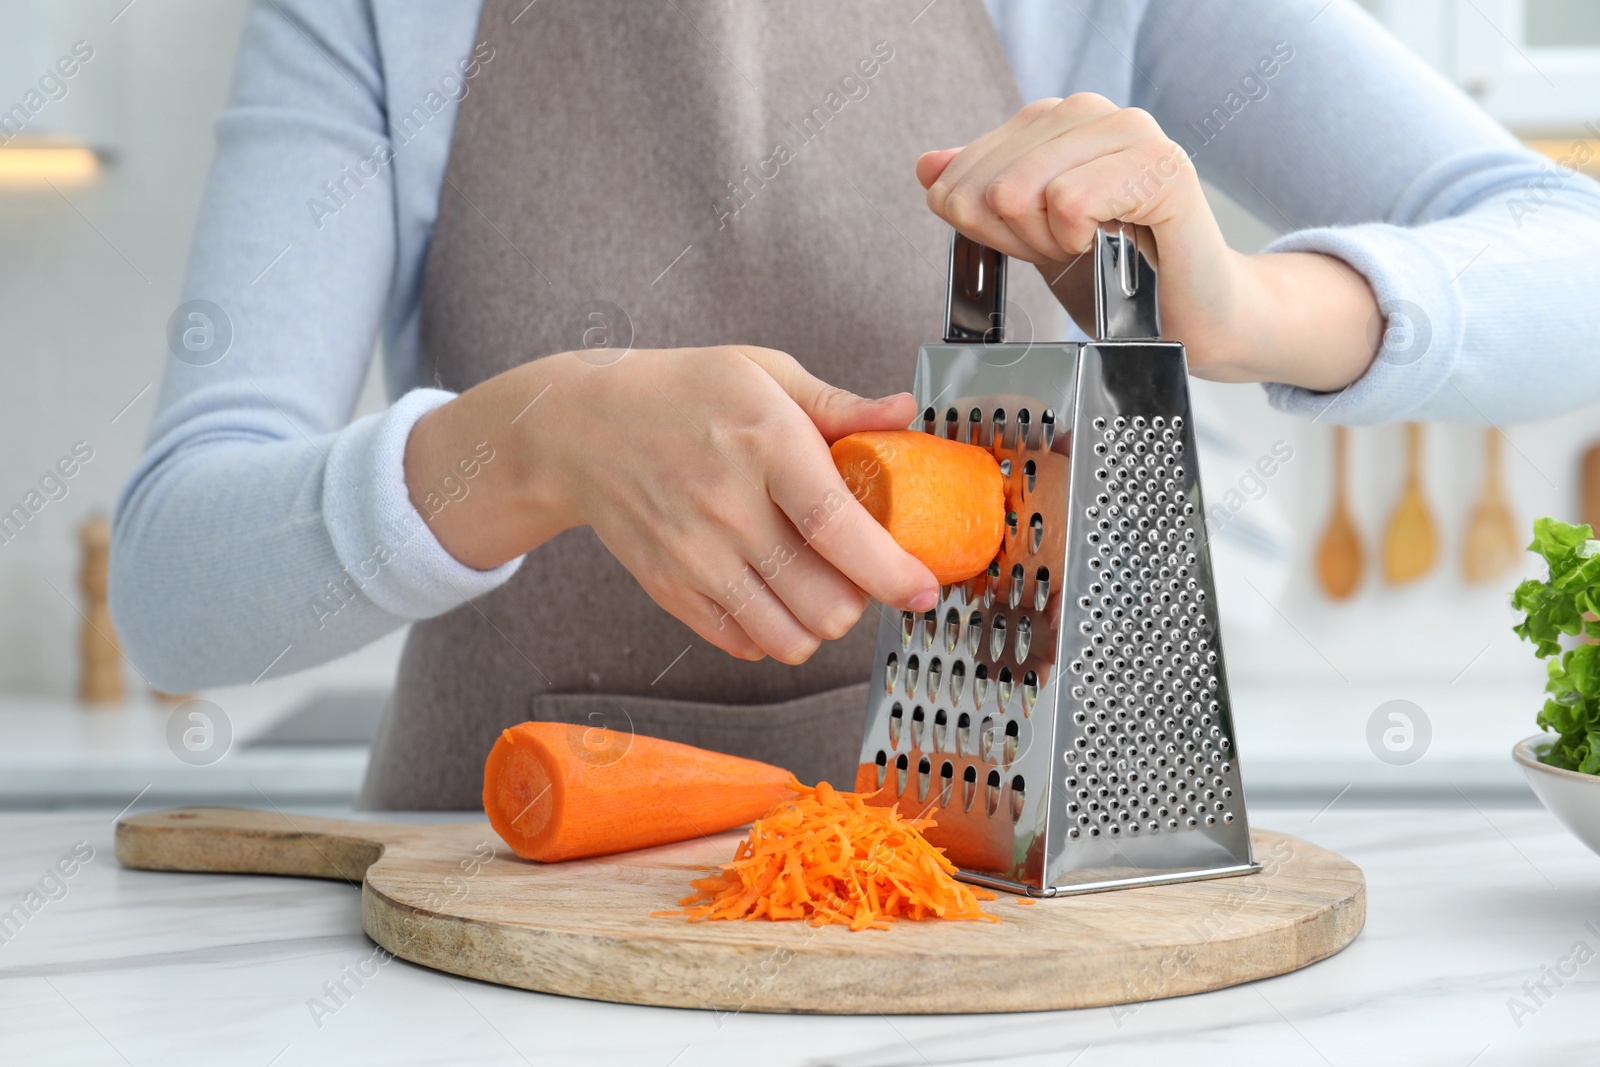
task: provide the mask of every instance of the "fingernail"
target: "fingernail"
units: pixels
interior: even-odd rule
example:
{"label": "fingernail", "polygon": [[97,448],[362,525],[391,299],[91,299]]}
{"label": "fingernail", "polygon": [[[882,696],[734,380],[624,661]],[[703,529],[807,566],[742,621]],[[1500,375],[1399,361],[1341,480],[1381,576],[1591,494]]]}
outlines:
{"label": "fingernail", "polygon": [[939,591],[935,588],[916,595],[908,605],[909,610],[920,612],[930,610],[937,605],[939,597]]}

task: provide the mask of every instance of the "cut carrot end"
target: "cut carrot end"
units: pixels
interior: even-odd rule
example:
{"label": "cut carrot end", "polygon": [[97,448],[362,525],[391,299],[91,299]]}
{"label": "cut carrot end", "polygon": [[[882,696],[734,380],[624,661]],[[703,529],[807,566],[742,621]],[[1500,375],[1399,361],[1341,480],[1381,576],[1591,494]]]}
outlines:
{"label": "cut carrot end", "polygon": [[668,844],[745,825],[779,801],[791,796],[789,771],[771,765],[657,739],[579,725],[527,722],[503,731],[485,762],[483,804],[492,826],[517,856],[546,863]]}

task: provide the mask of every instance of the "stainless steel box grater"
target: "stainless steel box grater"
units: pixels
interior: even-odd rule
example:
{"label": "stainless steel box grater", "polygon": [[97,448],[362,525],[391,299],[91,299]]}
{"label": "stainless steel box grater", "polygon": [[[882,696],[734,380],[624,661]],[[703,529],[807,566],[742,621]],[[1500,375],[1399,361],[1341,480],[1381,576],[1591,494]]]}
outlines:
{"label": "stainless steel box grater", "polygon": [[878,792],[877,801],[938,819],[929,835],[973,883],[1041,897],[1246,873],[1259,869],[1252,856],[1223,661],[1196,460],[1184,346],[1160,340],[1155,275],[1130,234],[1099,232],[1093,266],[1097,342],[1003,343],[1005,257],[956,234],[951,239],[946,339],[919,350],[914,391],[923,409],[920,430],[992,449],[1006,475],[1008,524],[1000,555],[983,576],[943,589],[938,607],[921,615],[888,613],[879,627],[857,789]]}

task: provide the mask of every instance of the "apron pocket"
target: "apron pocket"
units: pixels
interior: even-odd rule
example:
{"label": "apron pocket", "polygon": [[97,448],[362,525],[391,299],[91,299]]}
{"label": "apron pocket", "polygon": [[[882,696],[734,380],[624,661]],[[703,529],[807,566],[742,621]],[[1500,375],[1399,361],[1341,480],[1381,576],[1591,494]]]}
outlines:
{"label": "apron pocket", "polygon": [[823,691],[784,702],[765,704],[719,704],[614,694],[535,694],[529,699],[528,718],[533,721],[573,724],[579,744],[584,730],[597,727],[632,735],[653,737],[756,760],[786,768],[807,786],[825,780],[841,789],[853,789],[866,716],[868,682]]}

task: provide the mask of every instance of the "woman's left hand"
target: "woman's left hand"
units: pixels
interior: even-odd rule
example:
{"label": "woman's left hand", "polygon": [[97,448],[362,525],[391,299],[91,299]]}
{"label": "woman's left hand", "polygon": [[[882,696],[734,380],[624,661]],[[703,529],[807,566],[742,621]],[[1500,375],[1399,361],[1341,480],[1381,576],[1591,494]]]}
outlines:
{"label": "woman's left hand", "polygon": [[[1377,306],[1364,277],[1337,259],[1308,253],[1247,256],[1228,248],[1186,151],[1163,132],[1154,118],[1138,108],[1121,108],[1097,94],[1083,93],[1063,99],[1043,99],[1027,105],[1005,124],[964,147],[925,153],[916,164],[931,209],[963,234],[1006,255],[1035,264],[1085,330],[1093,330],[1073,298],[1080,282],[1068,269],[1091,248],[1099,225],[1118,221],[1137,228],[1139,246],[1160,274],[1160,307],[1164,334],[1185,341],[1192,373],[1220,381],[1278,381],[1323,390],[1342,388],[1365,372],[1377,348]],[[1330,269],[1343,277],[1344,285],[1331,285]]]}

